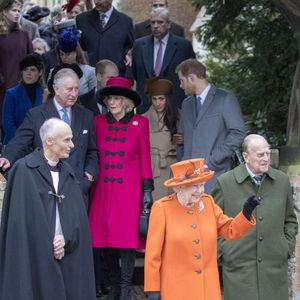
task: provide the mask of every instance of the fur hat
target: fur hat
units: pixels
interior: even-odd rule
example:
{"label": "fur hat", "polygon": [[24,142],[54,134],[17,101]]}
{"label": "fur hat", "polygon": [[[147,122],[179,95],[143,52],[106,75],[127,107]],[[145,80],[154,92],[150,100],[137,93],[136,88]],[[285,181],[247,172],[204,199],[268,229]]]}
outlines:
{"label": "fur hat", "polygon": [[60,33],[58,41],[57,49],[62,50],[60,51],[66,52],[68,53],[76,50],[78,41],[79,41],[80,36],[80,32],[73,28],[66,28]]}
{"label": "fur hat", "polygon": [[211,179],[214,175],[214,171],[212,171],[205,169],[205,163],[203,158],[194,159],[186,160],[175,163],[170,166],[174,177],[164,182],[165,187],[170,187],[189,186],[198,183],[205,182]]}
{"label": "fur hat", "polygon": [[164,95],[168,95],[172,93],[173,89],[173,85],[171,81],[166,79],[155,77],[156,78],[151,78],[146,81],[145,88],[145,94],[147,94],[151,96]]}
{"label": "fur hat", "polygon": [[21,71],[22,71],[26,68],[30,66],[36,66],[40,71],[43,67],[43,63],[42,56],[36,53],[31,53],[33,54],[26,55],[20,62],[19,66]]}
{"label": "fur hat", "polygon": [[101,105],[106,106],[106,104],[104,101],[105,96],[114,95],[118,95],[126,97],[132,100],[136,108],[142,101],[142,100],[139,94],[133,90],[131,89],[132,85],[130,80],[124,77],[118,76],[109,79],[106,84],[106,87],[102,89],[97,92],[97,98]]}

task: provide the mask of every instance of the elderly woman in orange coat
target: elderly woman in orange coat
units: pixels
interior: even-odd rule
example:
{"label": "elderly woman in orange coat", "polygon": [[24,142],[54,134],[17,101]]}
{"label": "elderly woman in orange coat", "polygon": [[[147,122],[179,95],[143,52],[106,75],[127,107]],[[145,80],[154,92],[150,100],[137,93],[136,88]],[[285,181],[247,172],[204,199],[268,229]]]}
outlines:
{"label": "elderly woman in orange coat", "polygon": [[256,196],[252,196],[247,199],[242,210],[234,219],[225,215],[210,195],[204,193],[204,183],[213,177],[214,171],[205,170],[204,159],[191,159],[170,165],[174,177],[165,182],[165,186],[172,188],[175,193],[165,197],[154,203],[151,212],[145,259],[145,284],[144,288],[150,300],[221,300],[221,296],[217,264],[217,240],[218,236],[231,240],[239,239],[250,230],[257,223],[251,213],[260,202]]}

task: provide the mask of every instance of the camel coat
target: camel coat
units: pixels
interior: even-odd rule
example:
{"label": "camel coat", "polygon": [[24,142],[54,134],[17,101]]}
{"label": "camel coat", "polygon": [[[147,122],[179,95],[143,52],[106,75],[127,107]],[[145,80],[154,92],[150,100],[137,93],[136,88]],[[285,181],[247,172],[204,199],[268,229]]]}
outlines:
{"label": "camel coat", "polygon": [[163,120],[159,120],[155,109],[151,105],[150,109],[143,115],[149,119],[150,139],[151,156],[152,170],[155,190],[152,193],[153,199],[157,200],[171,193],[171,190],[164,186],[163,183],[170,178],[171,174],[170,165],[177,162],[176,155],[176,145],[171,143],[171,135],[169,129],[164,124]]}
{"label": "camel coat", "polygon": [[148,235],[146,247],[145,264],[145,291],[160,291],[162,300],[221,300],[221,296],[217,264],[217,238],[219,235],[227,239],[232,240],[238,239],[248,232],[256,223],[253,216],[250,223],[241,212],[234,218],[230,218],[223,214],[222,210],[215,203],[212,197],[204,193],[201,198],[204,207],[200,212],[199,205],[195,205],[191,210],[183,206],[178,202],[175,193],[155,202],[152,208]]}

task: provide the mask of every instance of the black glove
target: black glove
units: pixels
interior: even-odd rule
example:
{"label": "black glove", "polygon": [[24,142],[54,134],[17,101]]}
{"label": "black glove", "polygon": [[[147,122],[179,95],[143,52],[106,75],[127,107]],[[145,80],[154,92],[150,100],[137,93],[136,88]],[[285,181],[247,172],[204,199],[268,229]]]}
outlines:
{"label": "black glove", "polygon": [[153,183],[153,179],[144,179],[142,183],[143,194],[142,203],[142,209],[150,209],[153,203],[152,192],[153,188],[154,190]]}
{"label": "black glove", "polygon": [[161,299],[160,292],[148,292],[147,295],[148,296],[148,300],[159,300]]}
{"label": "black glove", "polygon": [[243,207],[243,213],[246,218],[250,221],[251,219],[251,215],[253,211],[258,204],[259,206],[261,202],[261,198],[254,195],[253,195],[248,198]]}

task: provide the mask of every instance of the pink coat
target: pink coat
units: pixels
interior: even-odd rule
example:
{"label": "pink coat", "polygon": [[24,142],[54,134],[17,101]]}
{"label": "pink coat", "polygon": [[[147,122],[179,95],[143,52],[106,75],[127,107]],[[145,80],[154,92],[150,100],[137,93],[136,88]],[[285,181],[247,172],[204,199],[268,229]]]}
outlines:
{"label": "pink coat", "polygon": [[93,247],[132,248],[143,248],[144,244],[138,239],[138,219],[141,211],[142,189],[142,180],[152,178],[149,137],[149,126],[148,121],[145,117],[138,115],[134,115],[128,123],[120,122],[109,123],[106,115],[97,115],[94,121],[96,134],[96,138],[99,150],[99,176],[93,187],[89,212],[89,220]]}

